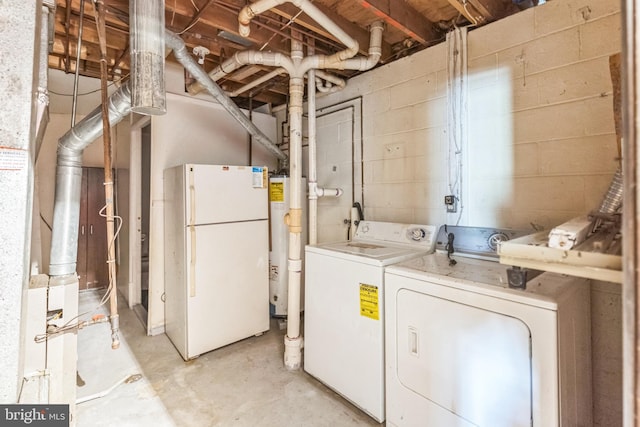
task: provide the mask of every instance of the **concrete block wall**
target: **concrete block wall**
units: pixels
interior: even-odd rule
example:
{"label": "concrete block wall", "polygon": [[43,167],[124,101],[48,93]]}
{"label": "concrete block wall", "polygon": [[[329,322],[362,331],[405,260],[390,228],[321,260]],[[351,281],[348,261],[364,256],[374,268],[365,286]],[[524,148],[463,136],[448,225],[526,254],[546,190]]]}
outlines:
{"label": "concrete block wall", "polygon": [[[533,224],[547,229],[598,207],[616,169],[618,156],[614,126],[612,88],[608,62],[609,56],[621,51],[621,26],[620,3],[614,0],[554,0],[495,23],[470,31],[468,37],[468,146],[463,154],[464,174],[462,205],[465,211],[461,224],[529,228]],[[452,222],[446,215],[443,199],[448,192],[449,172],[447,125],[447,47],[443,42],[413,55],[383,66],[350,80],[344,91],[317,99],[318,109],[358,97],[363,99],[362,129],[363,133],[364,203],[368,219],[428,223]]]}
{"label": "concrete block wall", "polygon": [[616,168],[618,155],[613,117],[613,99],[608,57],[621,51],[621,19],[619,2],[607,0],[567,0],[549,2],[500,22],[472,31],[469,36],[469,120],[468,179],[466,206],[469,223],[494,226],[527,227],[532,224],[548,228],[597,208]]}
{"label": "concrete block wall", "polygon": [[435,218],[443,219],[442,201],[447,180],[446,139],[446,44],[441,44],[429,49],[429,55],[415,55],[377,69],[371,77],[370,93],[365,94],[363,101],[363,138],[364,204],[367,218],[385,221],[428,223]]}

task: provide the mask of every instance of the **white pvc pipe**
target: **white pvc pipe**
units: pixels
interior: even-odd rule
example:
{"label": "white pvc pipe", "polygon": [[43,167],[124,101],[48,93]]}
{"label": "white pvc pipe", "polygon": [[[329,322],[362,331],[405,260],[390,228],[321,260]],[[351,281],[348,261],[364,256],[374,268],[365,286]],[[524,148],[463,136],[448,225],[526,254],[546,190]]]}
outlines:
{"label": "white pvc pipe", "polygon": [[344,89],[346,86],[346,81],[343,79],[329,73],[324,72],[318,69],[315,74],[316,76],[316,86],[317,90],[323,93],[330,93],[338,91]]}
{"label": "white pvc pipe", "polygon": [[348,48],[335,54],[343,60],[352,57],[358,52],[359,47],[358,42],[350,36],[331,20],[312,3],[308,0],[257,0],[259,1],[246,6],[240,11],[238,19],[239,23],[239,32],[243,37],[247,37],[250,33],[250,21],[256,16],[270,9],[285,3],[290,2],[299,8],[326,30],[333,35]]}
{"label": "white pvc pipe", "polygon": [[[304,72],[291,73],[289,90],[290,98],[289,110],[290,126],[289,161],[290,183],[289,242],[288,277],[288,304],[287,333],[284,340],[285,344],[284,363],[286,368],[290,370],[296,370],[300,368],[302,359],[301,353],[302,339],[300,332],[300,306],[302,263],[301,259],[302,213],[302,200],[301,196],[302,174],[302,126],[304,83]],[[302,60],[302,44],[292,36],[291,45],[291,57],[295,70],[299,70],[299,65]]]}
{"label": "white pvc pipe", "polygon": [[[344,50],[329,56],[310,56],[303,58],[301,42],[292,37],[291,57],[288,61],[271,54],[276,66],[284,67],[290,75],[290,85],[289,122],[290,128],[289,155],[291,180],[290,191],[290,208],[288,220],[289,230],[288,293],[288,318],[284,358],[285,368],[292,370],[299,369],[301,362],[302,337],[300,335],[300,314],[301,244],[301,199],[300,195],[301,179],[302,127],[302,112],[304,84],[304,75],[310,70],[321,68],[350,69],[364,70],[373,67],[380,58],[383,25],[377,22],[372,25],[369,57],[347,62],[358,52],[358,43],[344,32],[318,9],[307,0],[294,0],[290,2],[299,7],[319,24],[334,35],[348,47]],[[287,0],[260,0],[242,8],[239,17],[239,30],[244,37],[249,35],[249,25],[252,18],[271,8],[287,2]],[[227,65],[234,67],[239,63],[265,64],[265,60],[254,52],[248,51],[244,60],[236,59]],[[310,205],[314,203],[313,193],[317,196],[318,191],[316,177],[309,175],[313,190]],[[315,75],[310,80],[310,100],[315,96]],[[337,189],[322,189],[322,193],[339,195],[341,190]],[[219,71],[229,72],[224,66]],[[313,238],[317,240],[317,234]]]}
{"label": "white pvc pipe", "polygon": [[316,193],[318,197],[339,197],[343,194],[343,190],[340,188],[326,188],[316,187]]}
{"label": "white pvc pipe", "polygon": [[[317,243],[317,202],[318,196],[317,191],[317,148],[316,144],[317,140],[316,135],[316,84],[315,80],[316,70],[312,69],[308,71],[307,98],[308,132],[308,155],[309,159],[308,166],[308,173],[309,177],[308,186],[309,218],[309,244],[313,245]],[[314,53],[310,48],[309,53]]]}
{"label": "white pvc pipe", "polygon": [[367,57],[347,58],[342,58],[339,52],[333,55],[328,56],[324,55],[317,55],[305,58],[305,62],[303,66],[308,69],[323,69],[327,68],[343,70],[346,69],[363,71],[371,68],[378,62],[381,56],[381,51],[382,33],[384,30],[383,22],[377,21],[371,24],[370,32],[371,34],[370,43]]}
{"label": "white pvc pipe", "polygon": [[255,87],[272,79],[273,78],[286,73],[286,69],[280,67],[264,75],[241,87],[234,91],[229,93],[229,97],[235,97]]}
{"label": "white pvc pipe", "polygon": [[[257,64],[269,66],[274,66],[282,68],[290,74],[292,70],[292,64],[290,59],[286,56],[280,53],[253,51],[244,51],[236,53],[230,58],[207,74],[214,82],[231,73],[243,66],[249,64]],[[204,90],[204,86],[199,82],[195,82],[187,87],[188,92],[193,95],[197,94]]]}

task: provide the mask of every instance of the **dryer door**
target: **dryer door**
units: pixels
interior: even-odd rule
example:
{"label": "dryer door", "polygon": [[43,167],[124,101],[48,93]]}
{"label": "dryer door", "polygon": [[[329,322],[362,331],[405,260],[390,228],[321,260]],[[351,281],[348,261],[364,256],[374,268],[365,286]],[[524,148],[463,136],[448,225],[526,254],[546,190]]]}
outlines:
{"label": "dryer door", "polygon": [[451,418],[449,425],[457,425],[463,420],[477,426],[498,427],[532,426],[531,381],[530,330],[521,320],[491,311],[489,307],[480,308],[401,288],[397,295],[396,323],[397,327],[397,376],[402,385],[427,399],[430,405],[437,405],[434,411],[449,413]]}

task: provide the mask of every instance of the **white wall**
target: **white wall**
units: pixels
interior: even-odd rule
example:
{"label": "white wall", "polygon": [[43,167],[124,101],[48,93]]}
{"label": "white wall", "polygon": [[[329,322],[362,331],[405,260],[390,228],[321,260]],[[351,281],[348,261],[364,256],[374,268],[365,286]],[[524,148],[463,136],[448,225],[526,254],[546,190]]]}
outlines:
{"label": "white wall", "polygon": [[[469,136],[467,148],[463,155],[463,225],[527,228],[534,224],[548,229],[578,215],[597,209],[617,166],[616,138],[614,128],[612,86],[608,65],[609,55],[622,51],[620,4],[617,0],[554,0],[468,33],[468,77]],[[363,131],[364,205],[366,219],[418,223],[450,223],[442,200],[448,192],[447,83],[447,47],[442,43],[416,54],[388,64],[349,80],[346,90],[317,99],[318,109],[361,97],[363,105],[362,123]],[[621,425],[621,310],[619,285],[596,283],[592,289],[592,323],[594,410],[595,425],[610,426]],[[283,121],[284,111],[280,110],[277,117]]]}

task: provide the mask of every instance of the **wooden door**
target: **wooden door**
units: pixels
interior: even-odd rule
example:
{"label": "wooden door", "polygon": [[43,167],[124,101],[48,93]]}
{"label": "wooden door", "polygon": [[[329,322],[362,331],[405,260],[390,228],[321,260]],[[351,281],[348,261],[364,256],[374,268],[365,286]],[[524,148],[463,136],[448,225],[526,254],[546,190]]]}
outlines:
{"label": "wooden door", "polygon": [[81,290],[86,289],[105,287],[108,285],[108,270],[107,261],[108,253],[106,231],[106,219],[99,214],[105,204],[104,185],[104,170],[100,168],[83,168],[80,204],[80,226],[78,244],[78,262],[77,269]]}

